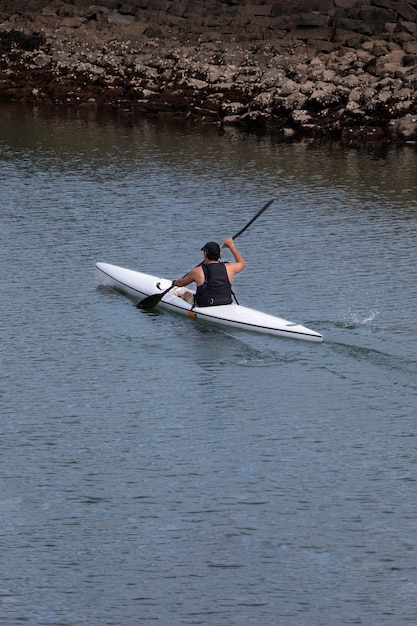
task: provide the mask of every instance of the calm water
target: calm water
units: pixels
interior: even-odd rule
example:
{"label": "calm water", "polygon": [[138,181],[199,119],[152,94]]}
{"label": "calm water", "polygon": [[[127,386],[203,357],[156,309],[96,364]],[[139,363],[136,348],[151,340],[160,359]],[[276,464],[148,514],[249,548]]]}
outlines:
{"label": "calm water", "polygon": [[[8,625],[133,626],[139,624],[229,626],[331,626],[335,625],[398,626],[417,624],[417,333],[416,329],[417,151],[413,145],[386,150],[345,148],[311,143],[282,144],[261,138],[128,121],[52,115],[0,108],[1,256],[0,512],[1,520],[0,622]],[[224,331],[164,312],[145,313],[136,309],[130,299],[98,287],[94,267],[96,260],[175,278],[200,260],[200,248],[205,241],[233,235],[273,196],[277,202],[239,239],[239,247],[247,260],[247,270],[235,280],[239,302],[304,324],[324,334],[321,344]]]}

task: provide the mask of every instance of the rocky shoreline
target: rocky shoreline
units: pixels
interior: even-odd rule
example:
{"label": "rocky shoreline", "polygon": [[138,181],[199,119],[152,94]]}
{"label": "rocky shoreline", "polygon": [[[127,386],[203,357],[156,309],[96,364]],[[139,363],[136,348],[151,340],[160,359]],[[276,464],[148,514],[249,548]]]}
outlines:
{"label": "rocky shoreline", "polygon": [[[106,0],[99,5],[90,5],[80,0],[69,3],[58,0],[49,3],[33,0],[29,2],[0,2],[0,100],[4,102],[22,102],[40,106],[80,107],[95,110],[121,110],[136,115],[177,118],[222,126],[232,125],[243,129],[272,132],[285,137],[331,137],[351,141],[417,142],[417,2],[368,2],[365,6],[384,5],[373,30],[366,21],[350,24],[353,8],[336,13],[334,4],[358,5],[348,0],[321,3],[322,10],[288,15],[276,8],[286,3],[253,3],[242,30],[234,12],[234,28],[225,28],[222,14],[211,28],[196,20],[175,17],[168,9],[183,3],[141,1],[127,5]],[[165,12],[151,10],[151,6],[165,6]],[[225,7],[237,6],[238,2],[228,2]]]}

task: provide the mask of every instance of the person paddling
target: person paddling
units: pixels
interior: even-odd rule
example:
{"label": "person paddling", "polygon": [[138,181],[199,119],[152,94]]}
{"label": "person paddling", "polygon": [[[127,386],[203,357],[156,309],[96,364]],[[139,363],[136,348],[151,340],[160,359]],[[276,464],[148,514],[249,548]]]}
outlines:
{"label": "person paddling", "polygon": [[[245,260],[235,246],[233,238],[229,237],[224,242],[224,246],[230,250],[234,258],[234,262],[228,263],[224,263],[220,261],[221,251],[220,245],[215,242],[209,242],[204,245],[202,249],[204,256],[203,262],[189,271],[184,277],[174,280],[172,284],[175,287],[184,287],[194,282],[197,287],[195,297],[195,305],[199,307],[214,306],[223,305],[232,303],[232,284],[234,275],[242,271],[245,267]],[[186,290],[184,292],[178,291],[172,293],[191,303],[194,298],[193,294]]]}

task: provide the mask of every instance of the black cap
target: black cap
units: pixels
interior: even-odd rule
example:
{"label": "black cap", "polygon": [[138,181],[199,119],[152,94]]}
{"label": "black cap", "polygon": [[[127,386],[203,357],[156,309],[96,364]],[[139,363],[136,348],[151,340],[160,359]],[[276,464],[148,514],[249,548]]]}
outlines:
{"label": "black cap", "polygon": [[215,242],[209,242],[205,244],[201,250],[205,252],[210,260],[217,260],[220,258],[221,254],[221,250],[219,244]]}

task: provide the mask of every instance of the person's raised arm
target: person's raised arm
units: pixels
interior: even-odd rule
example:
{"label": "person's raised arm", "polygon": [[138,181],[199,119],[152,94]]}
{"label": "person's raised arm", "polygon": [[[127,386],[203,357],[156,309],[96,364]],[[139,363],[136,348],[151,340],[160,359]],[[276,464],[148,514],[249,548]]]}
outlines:
{"label": "person's raised arm", "polygon": [[240,252],[237,249],[231,236],[224,241],[224,246],[228,248],[231,252],[235,260],[235,263],[228,264],[229,268],[232,272],[233,275],[240,272],[244,269],[246,264],[244,259]]}

